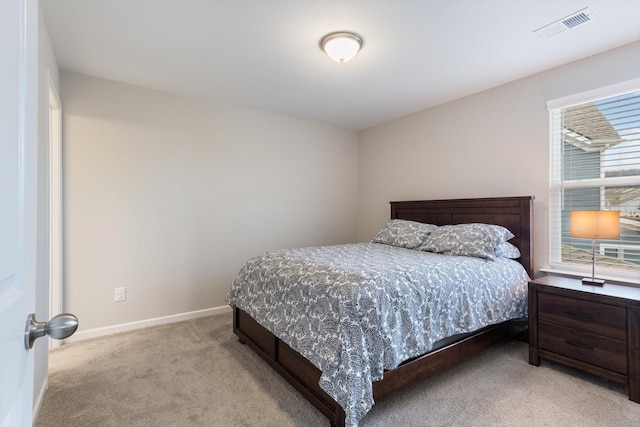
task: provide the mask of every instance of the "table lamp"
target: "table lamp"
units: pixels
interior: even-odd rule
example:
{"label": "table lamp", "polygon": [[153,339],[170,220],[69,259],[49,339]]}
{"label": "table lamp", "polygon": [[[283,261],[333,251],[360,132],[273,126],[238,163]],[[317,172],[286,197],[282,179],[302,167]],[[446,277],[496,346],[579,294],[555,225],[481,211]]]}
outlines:
{"label": "table lamp", "polygon": [[571,211],[571,237],[592,239],[592,273],[591,278],[582,278],[582,284],[589,285],[604,286],[605,280],[595,278],[595,239],[620,239],[620,216],[618,211]]}

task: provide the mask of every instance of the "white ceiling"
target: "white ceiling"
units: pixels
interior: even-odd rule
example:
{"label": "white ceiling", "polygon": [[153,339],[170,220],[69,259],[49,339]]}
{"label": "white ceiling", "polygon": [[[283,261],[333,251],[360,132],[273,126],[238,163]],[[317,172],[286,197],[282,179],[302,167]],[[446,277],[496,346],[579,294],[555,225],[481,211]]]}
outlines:
{"label": "white ceiling", "polygon": [[[306,119],[350,129],[362,129],[511,81],[640,39],[640,0],[104,0],[41,0],[42,8],[60,68],[89,75],[148,87],[193,97]],[[365,37],[365,46],[353,60],[344,64],[332,62],[318,47],[319,38],[335,30],[353,30]],[[541,39],[531,31],[580,10],[588,6],[596,18],[550,39]]]}

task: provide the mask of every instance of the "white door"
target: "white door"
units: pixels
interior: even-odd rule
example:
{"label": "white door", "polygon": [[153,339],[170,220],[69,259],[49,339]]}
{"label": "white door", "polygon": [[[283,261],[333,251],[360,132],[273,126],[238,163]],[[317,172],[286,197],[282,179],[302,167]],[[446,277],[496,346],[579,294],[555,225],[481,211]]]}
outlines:
{"label": "white door", "polygon": [[32,425],[34,353],[25,349],[24,336],[27,315],[35,311],[36,229],[37,128],[37,2],[28,0],[0,0],[0,422],[2,427]]}

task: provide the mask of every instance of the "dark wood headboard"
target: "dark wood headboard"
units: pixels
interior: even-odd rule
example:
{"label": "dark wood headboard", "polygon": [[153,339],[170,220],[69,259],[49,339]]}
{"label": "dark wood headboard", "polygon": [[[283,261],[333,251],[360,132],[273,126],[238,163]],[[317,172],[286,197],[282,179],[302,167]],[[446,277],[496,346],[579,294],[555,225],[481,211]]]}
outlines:
{"label": "dark wood headboard", "polygon": [[519,260],[533,279],[533,195],[523,197],[509,197],[437,200],[409,201],[399,201],[391,202],[391,219],[403,219],[438,225],[446,225],[466,223],[483,223],[501,225],[510,230],[516,236],[509,241],[520,250],[522,256]]}

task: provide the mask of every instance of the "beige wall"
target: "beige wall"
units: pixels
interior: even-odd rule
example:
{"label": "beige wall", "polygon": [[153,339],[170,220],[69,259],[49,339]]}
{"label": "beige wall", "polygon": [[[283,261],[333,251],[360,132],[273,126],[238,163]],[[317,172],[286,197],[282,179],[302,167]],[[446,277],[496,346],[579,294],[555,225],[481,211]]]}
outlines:
{"label": "beige wall", "polygon": [[535,269],[548,267],[548,145],[549,141],[547,101],[552,99],[640,77],[640,41],[433,108],[360,132],[360,176],[358,236],[361,241],[368,240],[389,216],[389,200],[511,196],[535,195]]}
{"label": "beige wall", "polygon": [[[80,331],[227,305],[224,300],[233,278],[246,260],[266,250],[286,247],[343,243],[357,240],[358,143],[357,133],[290,118],[245,109],[210,104],[166,93],[63,71],[61,78],[61,95],[63,106],[63,130],[65,290],[64,307],[80,318]],[[114,303],[114,287],[127,287],[127,301]]]}
{"label": "beige wall", "polygon": [[[357,133],[304,121],[235,107],[210,104],[149,89],[70,73],[62,73],[64,201],[65,215],[65,309],[80,316],[80,331],[221,306],[232,279],[247,259],[268,249],[369,240],[389,216],[389,200],[535,195],[535,268],[547,267],[548,130],[546,100],[638,77],[640,43],[634,43]],[[113,303],[114,287],[127,286],[127,302]]]}

